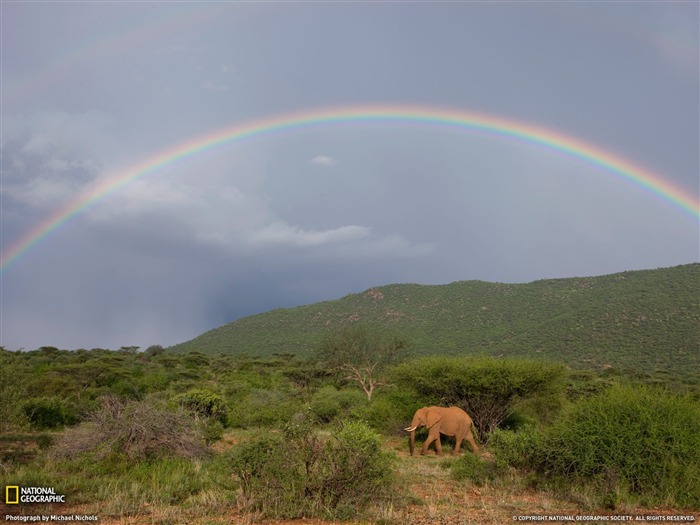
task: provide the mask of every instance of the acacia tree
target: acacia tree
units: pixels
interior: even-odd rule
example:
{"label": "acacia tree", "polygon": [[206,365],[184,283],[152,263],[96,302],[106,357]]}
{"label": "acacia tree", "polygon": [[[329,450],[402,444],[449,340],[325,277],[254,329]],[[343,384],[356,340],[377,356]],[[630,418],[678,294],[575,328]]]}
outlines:
{"label": "acacia tree", "polygon": [[392,380],[401,388],[415,391],[428,402],[447,406],[454,405],[466,410],[472,418],[482,441],[487,441],[489,434],[508,418],[518,406],[528,403],[541,421],[550,418],[561,408],[566,384],[566,368],[560,363],[520,358],[500,359],[489,357],[455,357],[435,356],[423,358],[402,364],[392,369]]}
{"label": "acacia tree", "polygon": [[410,346],[407,339],[392,330],[360,323],[355,323],[346,326],[339,330],[328,334],[317,350],[317,359],[324,366],[340,375],[344,380],[358,383],[370,402],[374,392],[387,384],[385,377],[385,370],[388,365],[396,363],[409,352]]}

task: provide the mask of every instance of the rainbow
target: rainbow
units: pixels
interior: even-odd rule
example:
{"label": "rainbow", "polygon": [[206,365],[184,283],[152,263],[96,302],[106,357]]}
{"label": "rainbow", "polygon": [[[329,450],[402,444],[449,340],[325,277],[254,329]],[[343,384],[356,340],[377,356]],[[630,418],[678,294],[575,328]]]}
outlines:
{"label": "rainbow", "polygon": [[0,273],[38,243],[71,219],[138,178],[144,177],[174,163],[220,146],[243,140],[278,133],[334,124],[394,124],[409,123],[480,132],[536,145],[565,155],[602,169],[607,172],[671,203],[694,220],[700,220],[700,203],[695,195],[674,185],[664,178],[590,143],[544,128],[495,116],[452,109],[411,106],[377,105],[319,109],[275,116],[234,125],[177,145],[161,152],[87,190],[70,203],[56,211],[9,247],[0,257]]}

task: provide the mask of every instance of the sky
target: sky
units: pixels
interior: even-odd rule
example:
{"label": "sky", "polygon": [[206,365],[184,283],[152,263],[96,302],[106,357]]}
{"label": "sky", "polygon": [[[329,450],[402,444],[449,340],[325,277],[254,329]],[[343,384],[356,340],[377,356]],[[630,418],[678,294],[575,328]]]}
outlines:
{"label": "sky", "polygon": [[[700,261],[700,229],[697,210],[700,167],[699,4],[695,2],[63,2],[4,2],[0,4],[1,111],[0,344],[10,350],[55,346],[64,349],[170,346],[242,317],[274,309],[331,300],[389,283],[443,284],[463,280],[515,283],[673,266]],[[581,156],[506,131],[535,129],[634,166],[631,179]],[[502,122],[499,130],[449,125],[435,118],[415,118],[421,115],[477,115],[476,120]],[[257,127],[259,133],[180,153],[223,131]],[[671,187],[694,206],[688,211],[658,188]],[[370,118],[388,107],[408,118]],[[654,184],[646,189],[634,178],[643,171]],[[337,115],[323,123],[310,115]],[[362,112],[364,118],[336,118]]]}

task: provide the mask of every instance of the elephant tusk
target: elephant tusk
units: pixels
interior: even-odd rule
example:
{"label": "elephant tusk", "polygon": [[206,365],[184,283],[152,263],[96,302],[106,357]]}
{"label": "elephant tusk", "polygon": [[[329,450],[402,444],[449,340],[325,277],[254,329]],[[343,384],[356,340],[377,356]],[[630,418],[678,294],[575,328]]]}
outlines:
{"label": "elephant tusk", "polygon": [[415,431],[418,427],[417,425],[413,427],[408,427],[404,429],[404,430],[408,432],[412,432]]}

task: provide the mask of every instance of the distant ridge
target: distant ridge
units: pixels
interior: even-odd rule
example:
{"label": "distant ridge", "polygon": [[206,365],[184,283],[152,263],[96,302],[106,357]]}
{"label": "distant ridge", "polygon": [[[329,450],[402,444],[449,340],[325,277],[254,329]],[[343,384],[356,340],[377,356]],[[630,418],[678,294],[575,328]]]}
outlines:
{"label": "distant ridge", "polygon": [[276,310],[240,319],[207,332],[191,340],[168,348],[173,352],[198,351],[207,354],[230,353],[265,358],[277,353],[290,353],[303,357],[310,354],[324,335],[349,323],[364,321],[398,330],[412,341],[417,355],[439,354],[458,355],[475,353],[540,356],[564,360],[574,367],[593,368],[619,367],[636,369],[642,366],[659,370],[682,367],[684,372],[700,371],[700,263],[668,268],[623,272],[604,276],[542,280],[524,284],[503,284],[478,281],[462,281],[443,285],[392,284],[373,288],[335,300]]}

